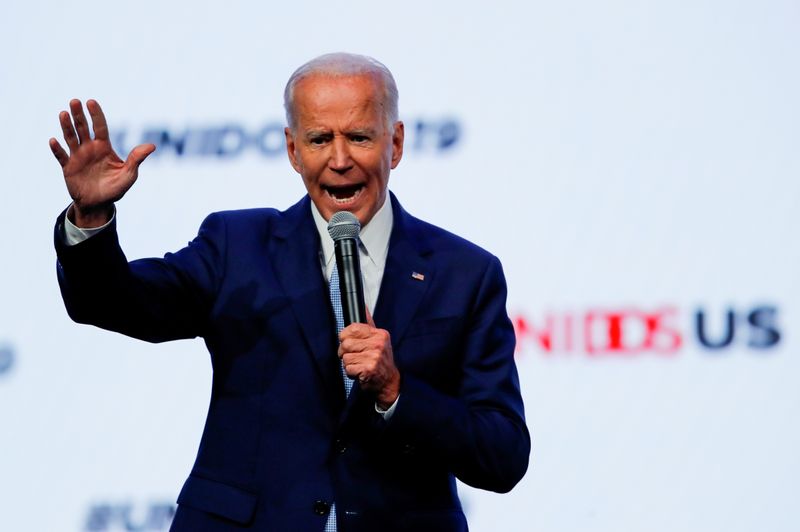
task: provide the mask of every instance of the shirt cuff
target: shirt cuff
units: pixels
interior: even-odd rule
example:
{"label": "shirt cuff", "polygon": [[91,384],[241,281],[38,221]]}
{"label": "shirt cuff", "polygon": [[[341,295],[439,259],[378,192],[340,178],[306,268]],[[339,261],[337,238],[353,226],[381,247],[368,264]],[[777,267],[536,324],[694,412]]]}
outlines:
{"label": "shirt cuff", "polygon": [[[71,222],[68,215],[64,217],[64,234],[66,246],[72,246],[80,243],[100,232],[111,224],[115,217],[116,213],[116,208],[114,207],[110,220],[105,224],[99,227],[93,228],[82,228],[78,227]],[[73,207],[70,204],[70,209]]]}
{"label": "shirt cuff", "polygon": [[377,403],[375,403],[375,408],[376,412],[382,416],[385,421],[389,421],[393,414],[396,408],[400,396],[398,395],[394,402],[385,410],[379,407]]}

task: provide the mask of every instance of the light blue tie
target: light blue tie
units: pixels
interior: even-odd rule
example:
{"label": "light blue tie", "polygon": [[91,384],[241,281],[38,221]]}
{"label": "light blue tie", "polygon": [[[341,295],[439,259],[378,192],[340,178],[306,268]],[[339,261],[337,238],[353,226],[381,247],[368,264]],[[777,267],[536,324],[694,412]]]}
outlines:
{"label": "light blue tie", "polygon": [[[329,284],[330,297],[336,322],[336,329],[337,339],[339,334],[344,328],[344,314],[342,309],[338,267],[334,262],[334,266]],[[346,394],[348,397],[352,388],[354,380],[346,375],[343,362],[341,368]]]}
{"label": "light blue tie", "polygon": [[[339,282],[338,267],[334,262],[334,266],[329,284],[329,292],[336,322],[336,329],[337,337],[344,327],[344,315],[341,303],[341,296]],[[337,532],[336,523],[336,509],[335,504],[332,504],[328,519],[325,526],[324,532]],[[341,364],[341,370],[346,394],[348,397],[353,385],[353,380],[347,376],[343,364]]]}

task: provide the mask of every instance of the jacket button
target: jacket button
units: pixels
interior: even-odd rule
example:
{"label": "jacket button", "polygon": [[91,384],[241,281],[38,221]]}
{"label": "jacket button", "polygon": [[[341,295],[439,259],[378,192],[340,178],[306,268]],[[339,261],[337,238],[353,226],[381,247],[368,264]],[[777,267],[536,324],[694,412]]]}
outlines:
{"label": "jacket button", "polygon": [[331,505],[330,503],[320,500],[316,500],[313,505],[313,511],[315,515],[324,516],[329,514]]}
{"label": "jacket button", "polygon": [[340,439],[336,439],[334,443],[334,447],[338,453],[342,454],[347,450],[347,446],[344,440]]}

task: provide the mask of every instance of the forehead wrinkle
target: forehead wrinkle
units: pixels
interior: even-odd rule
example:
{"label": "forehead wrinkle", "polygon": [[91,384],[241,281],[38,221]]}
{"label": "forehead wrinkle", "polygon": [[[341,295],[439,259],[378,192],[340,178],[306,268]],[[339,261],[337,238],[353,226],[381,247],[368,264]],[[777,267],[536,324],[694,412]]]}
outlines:
{"label": "forehead wrinkle", "polygon": [[343,132],[376,132],[382,129],[383,123],[382,117],[373,102],[369,100],[352,106],[347,111],[319,109],[309,113],[303,112],[298,114],[298,125],[306,134],[327,133],[332,131]]}
{"label": "forehead wrinkle", "polygon": [[296,87],[294,105],[297,119],[296,124],[300,127],[304,122],[311,127],[314,123],[326,127],[335,124],[339,127],[346,125],[351,127],[360,123],[385,122],[383,97],[378,82],[369,77],[369,90],[363,90],[363,76],[332,78],[325,76],[311,76],[299,81]]}

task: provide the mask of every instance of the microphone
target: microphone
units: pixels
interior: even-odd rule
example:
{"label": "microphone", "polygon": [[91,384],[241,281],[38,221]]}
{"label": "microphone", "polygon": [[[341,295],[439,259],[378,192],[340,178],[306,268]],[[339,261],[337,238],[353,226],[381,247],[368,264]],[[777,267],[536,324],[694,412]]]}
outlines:
{"label": "microphone", "polygon": [[347,211],[338,211],[330,219],[328,225],[328,231],[334,242],[336,261],[338,273],[342,307],[345,327],[353,323],[367,323],[364,298],[364,293],[361,273],[358,237],[361,226],[355,215]]}

